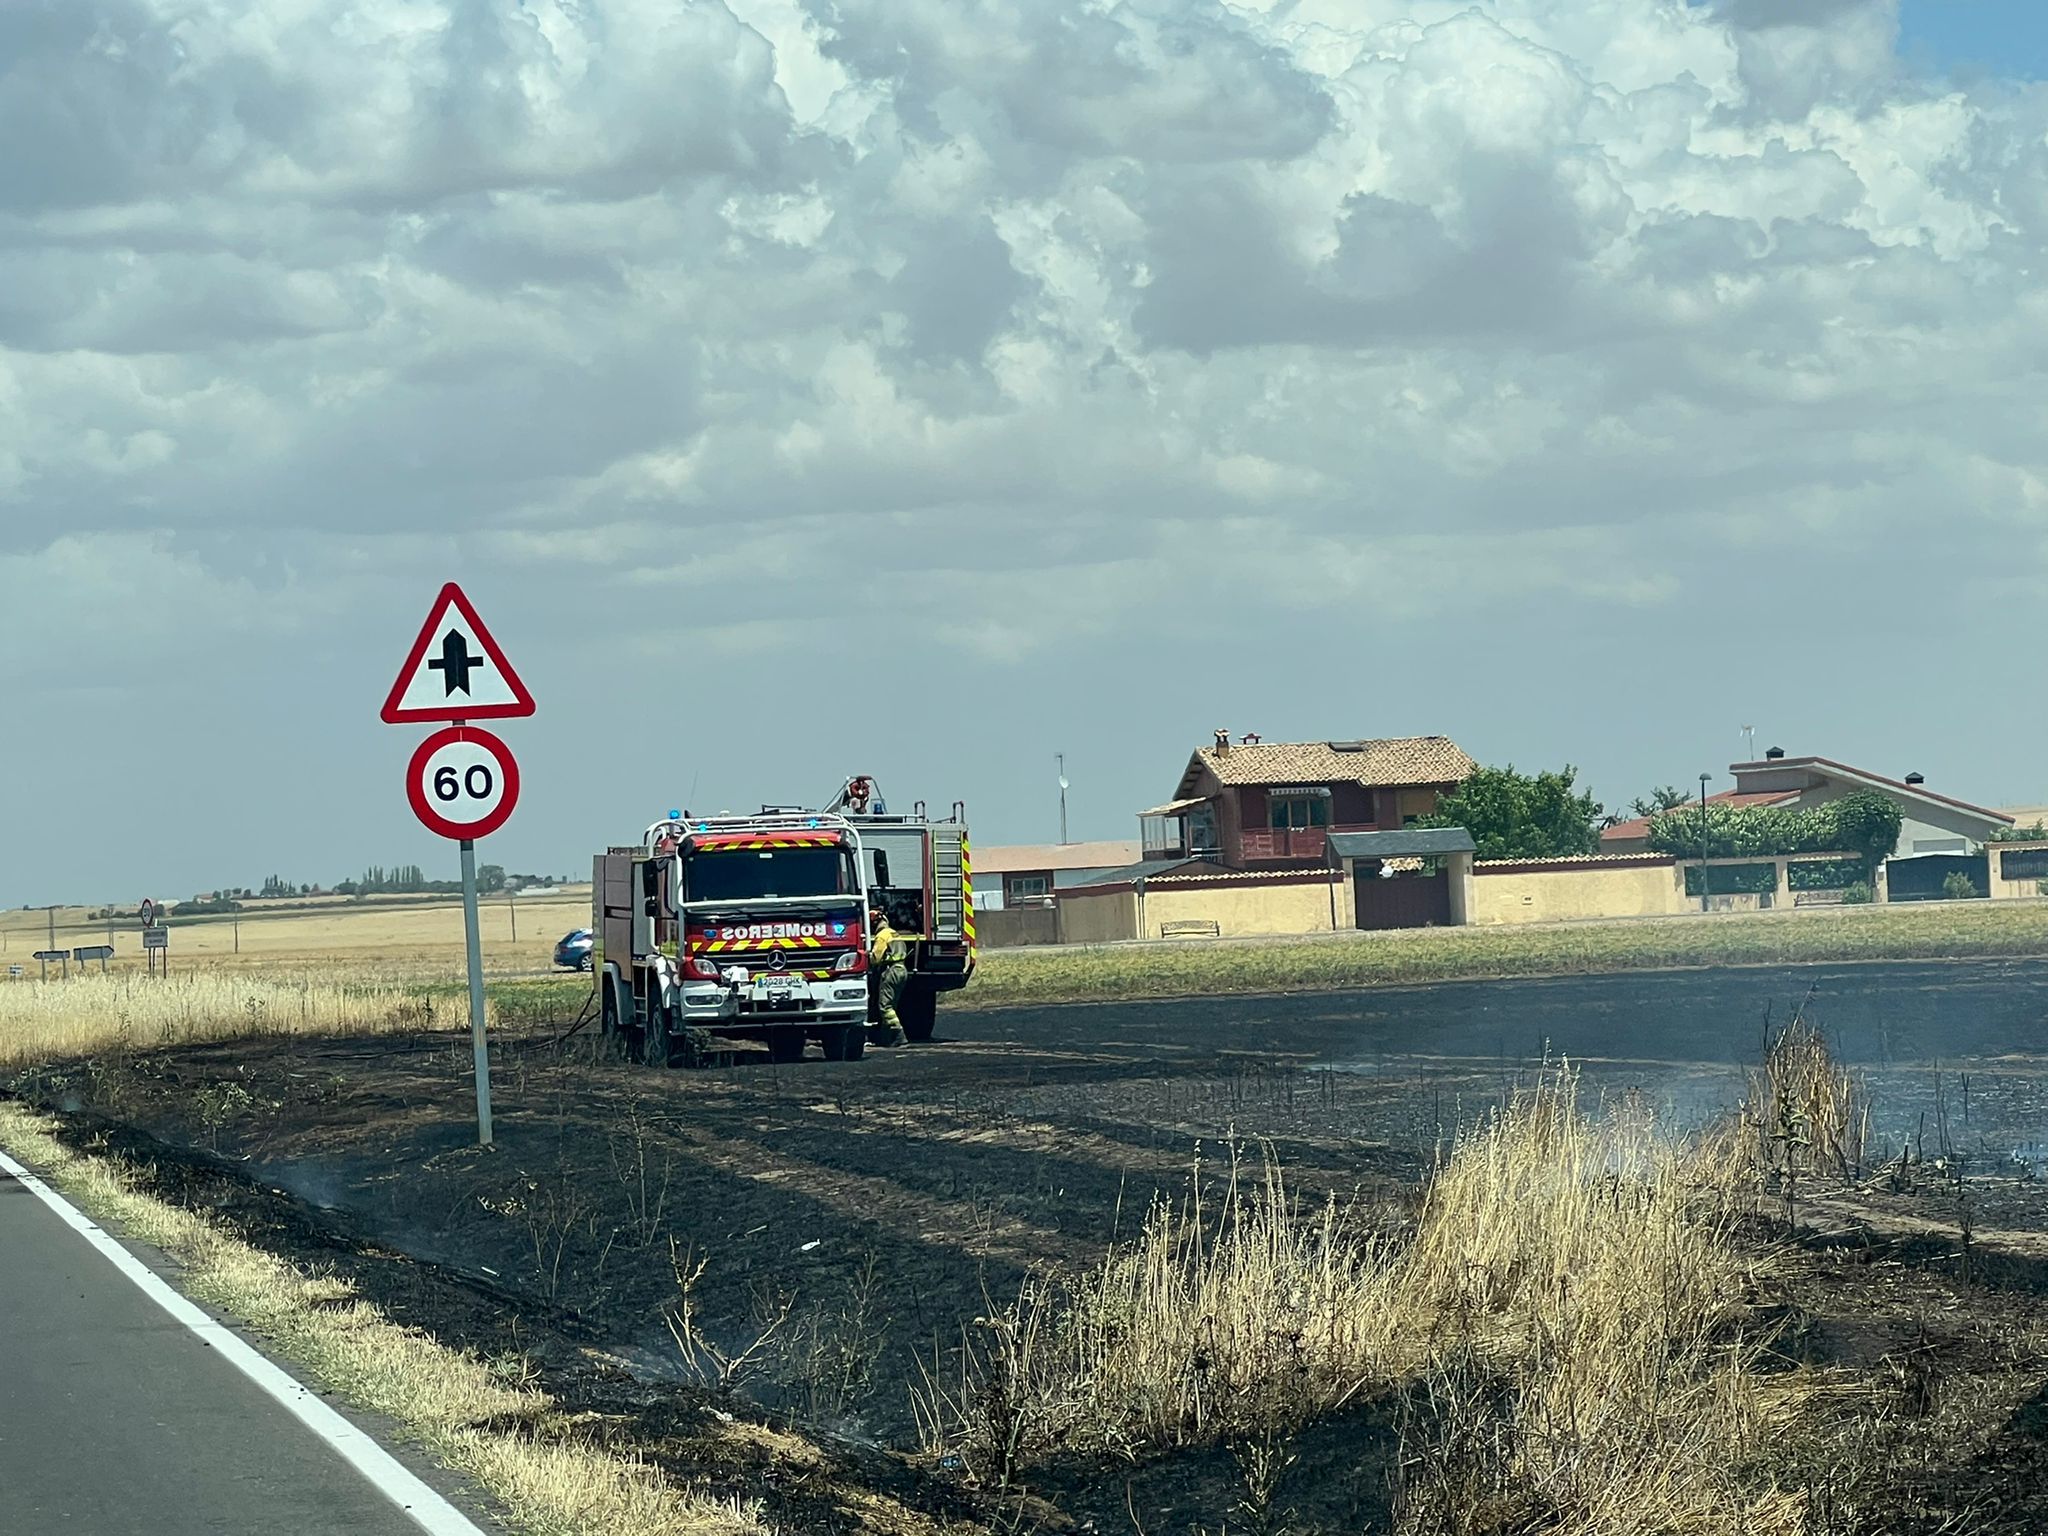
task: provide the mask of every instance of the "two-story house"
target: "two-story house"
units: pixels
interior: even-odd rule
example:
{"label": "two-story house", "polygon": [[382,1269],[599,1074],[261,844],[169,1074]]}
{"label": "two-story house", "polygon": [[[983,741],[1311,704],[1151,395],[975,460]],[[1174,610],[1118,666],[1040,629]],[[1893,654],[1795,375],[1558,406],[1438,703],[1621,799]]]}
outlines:
{"label": "two-story house", "polygon": [[1473,772],[1475,762],[1449,738],[1439,736],[1304,743],[1269,743],[1253,738],[1234,743],[1221,731],[1215,745],[1193,752],[1173,800],[1139,814],[1146,860],[1207,860],[1230,869],[1269,869],[1324,865],[1330,833],[1396,830],[1435,811],[1439,800]]}

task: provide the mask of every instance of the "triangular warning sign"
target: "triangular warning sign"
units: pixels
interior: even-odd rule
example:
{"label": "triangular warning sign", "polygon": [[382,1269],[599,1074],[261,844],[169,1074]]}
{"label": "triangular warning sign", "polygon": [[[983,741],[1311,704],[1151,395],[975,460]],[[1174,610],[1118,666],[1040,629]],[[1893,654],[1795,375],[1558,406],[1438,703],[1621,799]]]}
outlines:
{"label": "triangular warning sign", "polygon": [[380,713],[386,723],[471,720],[525,717],[535,713],[533,698],[457,583],[443,587]]}

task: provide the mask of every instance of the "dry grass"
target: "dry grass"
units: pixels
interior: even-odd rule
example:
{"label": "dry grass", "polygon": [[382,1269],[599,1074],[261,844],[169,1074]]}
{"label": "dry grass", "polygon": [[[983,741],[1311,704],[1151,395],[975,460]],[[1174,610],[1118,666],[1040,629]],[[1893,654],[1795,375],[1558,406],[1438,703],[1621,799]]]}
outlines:
{"label": "dry grass", "polygon": [[2048,955],[2048,904],[1979,902],[1826,909],[1522,927],[1458,928],[1363,933],[1321,938],[1163,943],[984,953],[964,1002],[982,1005],[1341,988],[1465,978],[1533,976],[1699,966],[2009,955]]}
{"label": "dry grass", "polygon": [[1250,1183],[1235,1168],[1224,1186],[1220,1213],[1204,1212],[1201,1179],[1185,1205],[1156,1204],[1136,1241],[1113,1249],[1098,1269],[1079,1276],[1048,1271],[1028,1279],[1017,1299],[979,1320],[981,1335],[962,1352],[957,1380],[928,1375],[917,1404],[931,1449],[957,1452],[982,1479],[999,1484],[1063,1451],[1126,1454],[1255,1435],[1276,1419],[1298,1422],[1333,1409],[1365,1384],[1397,1374],[1391,1251],[1349,1234],[1334,1204],[1304,1222],[1274,1168]]}
{"label": "dry grass", "polygon": [[0,1070],[42,1061],[254,1035],[334,1035],[469,1026],[466,994],[431,995],[392,987],[206,971],[155,979],[132,973],[76,977],[66,982],[0,984]]}
{"label": "dry grass", "polygon": [[337,1281],[311,1277],[238,1241],[203,1217],[139,1193],[108,1160],[73,1153],[49,1133],[49,1123],[15,1106],[0,1103],[0,1145],[46,1174],[96,1217],[169,1252],[180,1262],[183,1289],[246,1322],[287,1357],[361,1408],[389,1416],[407,1427],[439,1461],[474,1478],[508,1507],[519,1527],[540,1536],[578,1536],[595,1530],[621,1536],[755,1536],[763,1530],[756,1511],[695,1496],[675,1487],[653,1468],[620,1459],[579,1437],[543,1394],[518,1384],[517,1361],[496,1364],[444,1349],[422,1333],[395,1325]]}
{"label": "dry grass", "polygon": [[1460,1147],[1429,1189],[1415,1237],[1398,1262],[1398,1295],[1411,1329],[1426,1330],[1421,1418],[1410,1426],[1402,1525],[1417,1532],[1695,1533],[1801,1531],[1804,1500],[1774,1487],[1755,1470],[1798,1406],[1806,1384],[1758,1374],[1764,1340],[1749,1319],[1759,1275],[1723,1225],[1727,1190],[1703,1180],[1689,1150],[1662,1139],[1646,1115],[1626,1107],[1597,1123],[1578,1111],[1567,1077],[1520,1100]]}
{"label": "dry grass", "polygon": [[[405,904],[331,902],[303,912],[251,906],[236,923],[227,916],[170,921],[172,975],[188,967],[360,977],[394,982],[460,975],[466,953],[459,897]],[[479,928],[486,970],[494,974],[528,973],[548,968],[554,943],[564,932],[589,925],[591,908],[587,889],[519,899],[515,908],[500,897],[480,903]],[[0,964],[22,964],[32,979],[41,972],[30,956],[49,945],[48,922],[42,910],[0,913]],[[56,947],[67,949],[109,943],[109,924],[93,920],[88,909],[66,908],[56,913]],[[130,912],[112,926],[116,970],[143,969],[139,928]]]}
{"label": "dry grass", "polygon": [[982,1322],[956,1377],[927,1379],[919,1400],[932,1450],[956,1453],[984,1480],[1002,1483],[1060,1453],[1131,1455],[1205,1442],[1274,1447],[1308,1421],[1365,1398],[1405,1401],[1401,1528],[1415,1532],[1698,1533],[1797,1532],[1804,1504],[1756,1470],[1773,1430],[1788,1421],[1804,1389],[1789,1377],[1770,1382],[1756,1370],[1764,1342],[1748,1324],[1755,1265],[1727,1237],[1720,1200],[1690,1158],[1633,1109],[1596,1119],[1581,1112],[1569,1073],[1557,1075],[1463,1140],[1431,1185],[1405,1243],[1356,1228],[1334,1204],[1304,1216],[1273,1172],[1229,1179],[1217,1209],[1205,1212],[1199,1192],[1181,1206],[1155,1208],[1140,1235],[1086,1275],[1042,1274]]}

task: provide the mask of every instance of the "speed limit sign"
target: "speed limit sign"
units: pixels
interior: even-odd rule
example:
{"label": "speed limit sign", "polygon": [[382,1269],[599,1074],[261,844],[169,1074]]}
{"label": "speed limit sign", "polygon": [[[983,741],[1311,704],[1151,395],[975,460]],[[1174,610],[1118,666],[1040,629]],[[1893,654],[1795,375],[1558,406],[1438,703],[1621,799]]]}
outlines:
{"label": "speed limit sign", "polygon": [[472,726],[451,726],[428,736],[413,753],[407,772],[407,791],[415,815],[432,832],[455,841],[483,838],[502,826],[517,806],[520,774],[508,748],[498,737]]}

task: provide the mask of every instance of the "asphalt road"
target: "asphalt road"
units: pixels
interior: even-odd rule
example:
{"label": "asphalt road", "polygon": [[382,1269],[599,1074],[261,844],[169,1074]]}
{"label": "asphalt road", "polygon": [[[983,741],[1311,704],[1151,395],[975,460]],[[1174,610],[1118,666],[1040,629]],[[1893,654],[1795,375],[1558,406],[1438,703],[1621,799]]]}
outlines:
{"label": "asphalt road", "polygon": [[0,1531],[28,1536],[223,1536],[275,1536],[419,1536],[420,1527],[197,1335],[171,1317],[19,1181],[0,1168]]}

